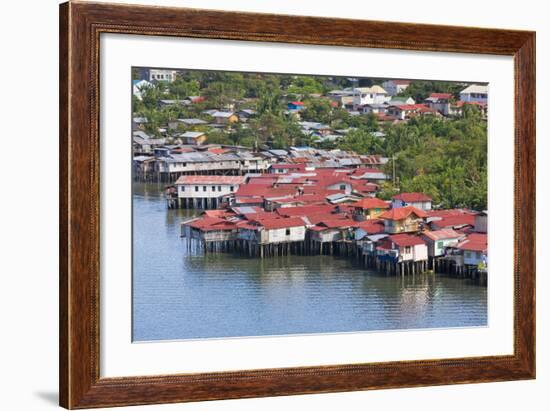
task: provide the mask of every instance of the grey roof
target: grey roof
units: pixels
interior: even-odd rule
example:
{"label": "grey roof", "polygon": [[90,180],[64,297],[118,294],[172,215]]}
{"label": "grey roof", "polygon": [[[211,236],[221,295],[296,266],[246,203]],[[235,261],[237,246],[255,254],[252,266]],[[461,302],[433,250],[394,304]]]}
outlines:
{"label": "grey roof", "polygon": [[185,100],[176,100],[162,99],[161,98],[160,103],[167,105],[185,104],[189,102]]}
{"label": "grey roof", "polygon": [[374,242],[380,241],[379,240],[388,236],[388,234],[372,234],[374,235],[369,235],[365,237]]}
{"label": "grey roof", "polygon": [[235,114],[232,112],[218,111],[216,111],[210,115],[213,117],[215,117],[228,118]]}
{"label": "grey roof", "polygon": [[133,120],[133,122],[138,123],[147,123],[148,121],[146,117],[134,117]]}
{"label": "grey roof", "polygon": [[188,152],[190,153],[175,154],[171,154],[169,158],[163,159],[167,162],[175,163],[180,162],[193,162],[197,163],[206,162],[212,162],[235,161],[240,161],[239,157],[233,154],[221,154],[219,155],[208,152]]}
{"label": "grey roof", "polygon": [[256,114],[256,111],[252,109],[241,109],[243,110],[239,110],[238,113],[244,113],[248,115],[252,115]]}
{"label": "grey roof", "polygon": [[317,139],[317,140],[322,142],[329,141],[335,141],[342,138],[344,136],[338,135],[328,135],[324,136],[319,136]]}
{"label": "grey roof", "polygon": [[208,122],[201,119],[195,118],[186,118],[182,119],[178,119],[177,121],[183,123],[187,125],[200,125],[207,124]]}
{"label": "grey roof", "polygon": [[239,207],[234,207],[231,209],[238,213],[239,214],[253,214],[257,213],[257,212],[254,207],[248,206],[243,206]]}
{"label": "grey roof", "polygon": [[156,157],[150,156],[136,156],[132,159],[137,162],[142,162],[147,160],[151,160],[155,158]]}
{"label": "grey roof", "polygon": [[299,123],[302,128],[307,129],[319,130],[324,129],[330,129],[330,126],[317,122],[300,121]]}
{"label": "grey roof", "polygon": [[158,139],[145,139],[135,136],[137,137],[133,137],[133,142],[140,145],[161,145],[165,144],[166,140],[167,139],[162,138]]}
{"label": "grey roof", "polygon": [[142,139],[146,140],[150,139],[150,136],[146,133],[140,130],[136,131],[134,131],[133,134],[134,137],[138,137]]}
{"label": "grey roof", "polygon": [[329,201],[333,201],[341,199],[348,197],[349,196],[343,193],[337,193],[335,194],[329,195],[326,197]]}
{"label": "grey roof", "polygon": [[472,84],[461,91],[460,94],[478,93],[483,94],[487,94],[488,92],[488,86],[486,85],[482,85]]}
{"label": "grey roof", "polygon": [[288,152],[286,150],[278,149],[271,149],[273,150],[269,150],[269,152],[277,156],[283,156],[288,155]]}
{"label": "grey roof", "polygon": [[387,108],[388,106],[388,104],[366,104],[365,107],[376,108]]}

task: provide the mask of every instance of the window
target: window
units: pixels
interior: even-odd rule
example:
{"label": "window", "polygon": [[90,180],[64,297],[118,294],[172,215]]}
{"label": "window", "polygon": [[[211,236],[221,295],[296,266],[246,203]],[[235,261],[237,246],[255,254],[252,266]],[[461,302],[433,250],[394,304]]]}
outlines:
{"label": "window", "polygon": [[203,192],[206,192],[207,191],[207,187],[205,186],[203,186]]}
{"label": "window", "polygon": [[292,233],[291,232],[290,228],[287,228],[285,233],[287,237],[288,236]]}
{"label": "window", "polygon": [[199,187],[197,186],[195,186],[195,192],[198,192],[199,191]]}
{"label": "window", "polygon": [[346,185],[342,185],[344,184],[340,185],[340,190],[345,190],[346,189]]}
{"label": "window", "polygon": [[213,192],[217,189],[216,188],[215,186],[212,186],[212,190]]}
{"label": "window", "polygon": [[220,186],[218,186],[218,192],[221,192],[222,191],[222,187]]}
{"label": "window", "polygon": [[234,186],[230,186],[230,191],[233,192],[234,190]]}
{"label": "window", "polygon": [[182,192],[185,191],[185,186],[180,186],[180,188]]}
{"label": "window", "polygon": [[411,252],[411,248],[410,246],[406,246],[405,248],[404,246],[404,253],[408,254],[409,253]]}

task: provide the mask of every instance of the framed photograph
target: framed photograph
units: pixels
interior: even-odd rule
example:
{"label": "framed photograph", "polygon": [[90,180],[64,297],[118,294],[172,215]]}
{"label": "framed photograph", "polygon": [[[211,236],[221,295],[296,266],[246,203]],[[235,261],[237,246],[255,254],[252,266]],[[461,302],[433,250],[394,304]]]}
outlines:
{"label": "framed photograph", "polygon": [[60,405],[69,409],[528,379],[535,378],[535,32],[198,10],[194,9],[70,2],[60,5]]}

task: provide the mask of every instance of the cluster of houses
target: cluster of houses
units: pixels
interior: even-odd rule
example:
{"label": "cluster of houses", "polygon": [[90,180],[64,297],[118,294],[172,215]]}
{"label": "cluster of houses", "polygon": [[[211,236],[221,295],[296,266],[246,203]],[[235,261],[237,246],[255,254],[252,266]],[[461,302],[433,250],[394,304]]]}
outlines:
{"label": "cluster of houses", "polygon": [[[261,258],[289,254],[332,254],[357,259],[367,266],[384,272],[405,275],[430,270],[486,279],[487,253],[487,213],[463,209],[442,210],[432,206],[432,198],[422,193],[400,193],[385,201],[377,197],[381,183],[389,178],[382,170],[388,159],[378,155],[359,155],[349,152],[308,147],[292,147],[282,150],[266,146],[251,148],[208,143],[208,131],[214,129],[230,132],[232,124],[239,123],[246,127],[248,120],[257,114],[248,101],[208,109],[192,116],[169,121],[158,130],[159,137],[151,137],[145,132],[148,119],[140,116],[133,119],[133,173],[136,180],[167,182],[166,197],[169,208],[201,209],[203,214],[182,223],[182,233],[189,247],[197,247],[206,252],[233,252]],[[328,99],[333,106],[346,109],[350,115],[374,114],[384,124],[398,123],[419,116],[457,117],[461,115],[466,104],[475,107],[485,116],[487,108],[487,85],[470,85],[460,92],[458,99],[448,93],[433,93],[420,103],[401,95],[412,83],[406,80],[388,80],[379,85],[346,88],[308,97]],[[343,137],[353,129],[333,129],[330,125],[301,119],[308,103],[300,101],[288,101],[285,114],[294,117],[304,134],[319,142],[334,141]],[[176,80],[177,71],[144,68],[134,83],[134,95],[140,100],[143,89],[155,82]],[[159,106],[191,106],[205,101],[202,96],[188,96],[180,100],[159,100]],[[384,139],[383,128],[372,135]]]}
{"label": "cluster of houses", "polygon": [[350,114],[355,115],[372,113],[382,121],[397,122],[406,120],[416,116],[432,115],[436,116],[453,117],[461,116],[465,105],[475,106],[485,118],[487,113],[488,85],[469,85],[460,92],[458,100],[450,93],[432,93],[423,101],[417,102],[411,97],[402,97],[397,95],[409,87],[411,82],[407,80],[387,80],[380,86],[347,88],[342,90],[333,90],[326,95],[339,106],[347,109]]}
{"label": "cluster of houses", "polygon": [[487,213],[463,209],[432,209],[432,198],[422,193],[398,193],[387,202],[376,197],[379,185],[386,177],[380,170],[365,167],[312,169],[298,164],[293,164],[282,173],[274,172],[241,176],[182,176],[167,191],[168,201],[180,201],[184,207],[205,208],[202,214],[183,223],[181,232],[190,247],[197,247],[206,252],[232,252],[260,258],[293,254],[315,255],[325,254],[357,259],[368,267],[384,272],[405,275],[427,271],[446,272],[486,280],[487,254]]}
{"label": "cluster of houses", "polygon": [[217,175],[222,176],[271,173],[285,173],[291,170],[297,170],[347,167],[351,168],[366,167],[380,167],[387,163],[388,158],[377,155],[359,155],[340,150],[327,150],[308,147],[291,147],[285,150],[281,149],[270,149],[254,151],[244,147],[213,144],[194,145],[190,144],[166,144],[165,139],[148,139],[142,136],[143,131],[135,131],[134,136],[133,174],[136,181],[150,181],[173,182],[182,176],[191,175]]}

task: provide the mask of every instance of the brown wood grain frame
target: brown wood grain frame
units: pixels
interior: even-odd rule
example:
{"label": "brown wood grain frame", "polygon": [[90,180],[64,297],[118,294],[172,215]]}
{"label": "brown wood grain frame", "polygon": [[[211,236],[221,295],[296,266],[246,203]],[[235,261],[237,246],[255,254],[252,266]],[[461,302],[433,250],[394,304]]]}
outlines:
{"label": "brown wood grain frame", "polygon": [[[69,409],[299,394],[527,379],[535,378],[535,32],[520,31],[275,15],[160,7],[71,2],[60,5],[60,353],[60,405]],[[515,193],[514,284],[514,355],[504,356],[357,364],[227,372],[115,378],[100,378],[99,365],[100,340],[99,335],[99,236],[100,230],[99,207],[99,54],[101,33],[110,33],[294,43],[445,52],[476,53],[513,56],[515,75]]]}

